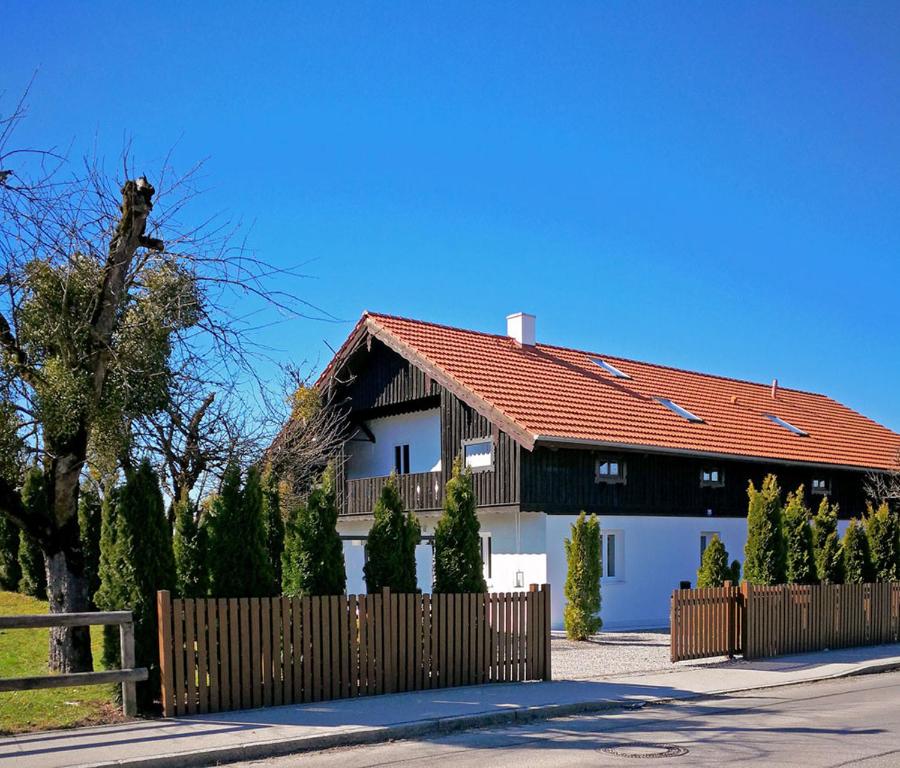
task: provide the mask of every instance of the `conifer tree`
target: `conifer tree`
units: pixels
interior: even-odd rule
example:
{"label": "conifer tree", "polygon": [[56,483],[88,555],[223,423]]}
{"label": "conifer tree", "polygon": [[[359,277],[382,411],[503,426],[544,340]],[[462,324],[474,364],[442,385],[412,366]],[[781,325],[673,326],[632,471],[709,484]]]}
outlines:
{"label": "conifer tree", "polygon": [[812,527],[817,576],[821,584],[839,584],[844,583],[844,564],[841,544],[837,531],[837,518],[838,506],[829,504],[828,498],[823,498],[813,522]]}
{"label": "conifer tree", "polygon": [[[121,488],[115,487],[106,493],[101,505],[101,520],[100,551],[98,567],[99,586],[93,597],[93,603],[101,610],[118,610],[117,606],[123,606],[128,597],[124,592],[125,563],[119,543],[118,501]],[[117,668],[120,658],[117,645],[119,628],[111,626],[103,626],[104,641],[103,648],[102,665],[108,669]]]}
{"label": "conifer tree", "polygon": [[748,518],[748,536],[745,548],[744,577],[749,583],[757,585],[774,585],[784,583],[786,575],[785,550],[782,522],[781,493],[776,477],[770,473],[764,480],[762,486],[758,491],[751,481],[748,488],[749,505]]}
{"label": "conifer tree", "polygon": [[446,485],[443,512],[436,525],[434,540],[434,568],[435,574],[433,592],[438,593],[466,593],[485,592],[487,588],[483,573],[480,527],[476,512],[476,502],[470,469],[462,469],[461,459],[454,460],[451,477]]}
{"label": "conifer tree", "polygon": [[564,627],[568,638],[574,640],[584,640],[601,630],[602,622],[600,617],[601,599],[600,585],[601,571],[601,543],[599,522],[594,514],[588,518],[583,511],[571,528],[571,536],[564,541],[567,564],[567,575],[564,587],[566,602],[564,609]]}
{"label": "conifer tree", "polygon": [[[101,587],[98,593],[98,606],[104,610],[131,610],[134,617],[136,665],[148,667],[149,680],[138,684],[138,704],[143,711],[149,710],[159,689],[158,631],[156,607],[157,590],[173,590],[175,585],[175,568],[171,534],[157,476],[146,458],[137,468],[127,472],[126,481],[116,496],[114,515],[106,514],[104,524],[116,522],[111,554],[101,552]],[[118,635],[111,633],[104,633],[104,659],[111,667],[118,664]],[[118,573],[111,573],[108,566],[118,564]]]}
{"label": "conifer tree", "polygon": [[[41,600],[47,600],[47,586],[44,556],[36,540],[21,529],[19,544],[19,566],[21,574],[18,591]],[[22,501],[28,515],[46,518],[49,513],[44,475],[40,468],[35,466],[26,471],[22,492]]]}
{"label": "conifer tree", "polygon": [[83,482],[80,491],[78,512],[79,532],[84,560],[84,567],[89,589],[89,595],[91,599],[99,588],[100,581],[99,572],[101,522],[101,500],[94,485]]}
{"label": "conifer tree", "polygon": [[718,535],[714,535],[704,550],[697,576],[697,588],[704,588],[723,587],[725,580],[732,580],[733,572],[728,562],[728,553]]}
{"label": "conifer tree", "polygon": [[175,529],[173,543],[176,577],[176,591],[180,596],[194,598],[205,596],[208,592],[205,544],[205,525],[202,529],[197,523],[197,507],[185,493],[175,506]]}
{"label": "conifer tree", "polygon": [[857,519],[852,518],[845,533],[842,544],[845,578],[845,584],[858,584],[870,582],[872,578],[871,573],[871,561],[868,543],[864,529]]}
{"label": "conifer tree", "polygon": [[244,490],[240,490],[240,470],[236,464],[231,464],[224,474],[220,491],[212,503],[209,527],[208,563],[211,595],[218,597],[260,597],[273,595],[273,571],[266,547],[266,538],[262,515],[262,492],[258,469],[252,468],[248,471]]}
{"label": "conifer tree", "polygon": [[286,595],[339,595],[344,593],[346,588],[346,574],[342,543],[336,528],[337,514],[333,471],[329,466],[320,483],[310,494],[306,502],[295,507],[288,522],[282,569],[283,590]]}
{"label": "conifer tree", "polygon": [[21,575],[21,569],[19,565],[19,553],[20,529],[4,515],[0,515],[0,589],[8,591],[17,591]]}
{"label": "conifer tree", "polygon": [[818,583],[812,529],[809,522],[810,512],[804,502],[804,490],[802,484],[796,491],[788,494],[783,513],[783,519],[786,548],[786,571],[787,583],[809,585]]}
{"label": "conifer tree", "polygon": [[871,559],[872,570],[871,575],[875,582],[892,582],[898,580],[898,534],[898,526],[896,516],[891,513],[886,502],[882,502],[876,510],[869,503],[865,524],[865,528]]}
{"label": "conifer tree", "polygon": [[741,572],[742,570],[740,560],[735,559],[731,562],[730,569],[730,573],[729,578],[735,586],[739,585],[741,582]]}
{"label": "conifer tree", "polygon": [[421,527],[415,515],[406,511],[398,489],[396,477],[393,473],[383,487],[373,513],[374,521],[368,535],[367,546],[367,561],[363,569],[368,593],[378,593],[384,587],[389,587],[392,591],[400,593],[415,593],[417,588],[415,549],[421,538]]}
{"label": "conifer tree", "polygon": [[281,510],[279,486],[278,479],[270,468],[263,476],[262,483],[263,520],[266,537],[266,546],[273,573],[273,594],[280,593],[282,581],[282,554],[284,549],[285,535],[285,528]]}

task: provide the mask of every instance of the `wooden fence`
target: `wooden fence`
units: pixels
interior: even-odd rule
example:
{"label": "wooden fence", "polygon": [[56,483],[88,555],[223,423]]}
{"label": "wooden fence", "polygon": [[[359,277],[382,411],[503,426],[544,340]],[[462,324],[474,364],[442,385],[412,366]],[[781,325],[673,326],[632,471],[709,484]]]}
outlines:
{"label": "wooden fence", "polygon": [[531,585],[529,592],[469,594],[395,594],[385,589],[381,594],[291,598],[172,599],[168,592],[158,592],[159,636],[163,712],[166,716],[211,712],[492,682],[550,679],[550,586]]}
{"label": "wooden fence", "polygon": [[675,590],[672,595],[670,631],[672,662],[725,655],[731,656],[743,652],[744,601],[741,588],[732,586],[730,582],[720,588],[686,589]]}
{"label": "wooden fence", "polygon": [[133,617],[130,611],[108,612],[58,613],[6,616],[0,617],[0,630],[63,627],[118,625],[120,630],[120,651],[121,669],[110,670],[0,679],[0,692],[115,683],[121,683],[123,713],[133,718],[137,713],[135,682],[148,680],[148,669],[135,667],[135,643]]}
{"label": "wooden fence", "polygon": [[888,583],[833,585],[783,585],[768,587],[754,586],[744,583],[741,588],[727,587],[716,589],[676,590],[672,595],[671,657],[673,661],[739,653],[750,659],[819,650],[900,642],[900,582]]}

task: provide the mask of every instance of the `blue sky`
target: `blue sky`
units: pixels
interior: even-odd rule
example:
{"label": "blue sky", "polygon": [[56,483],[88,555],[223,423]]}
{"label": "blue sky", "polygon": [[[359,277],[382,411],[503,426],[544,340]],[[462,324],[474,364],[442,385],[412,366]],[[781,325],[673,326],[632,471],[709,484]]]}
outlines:
{"label": "blue sky", "polygon": [[290,319],[260,333],[279,358],[326,361],[365,308],[502,333],[508,312],[533,311],[542,341],[756,380],[825,392],[900,432],[900,3],[287,3],[25,3],[2,3],[4,50],[0,90],[16,95],[39,67],[21,140],[116,157],[129,137],[138,163],[153,167],[172,145],[180,168],[207,157],[197,217],[215,213],[251,224],[250,241],[264,259],[310,274],[293,289],[343,322]]}

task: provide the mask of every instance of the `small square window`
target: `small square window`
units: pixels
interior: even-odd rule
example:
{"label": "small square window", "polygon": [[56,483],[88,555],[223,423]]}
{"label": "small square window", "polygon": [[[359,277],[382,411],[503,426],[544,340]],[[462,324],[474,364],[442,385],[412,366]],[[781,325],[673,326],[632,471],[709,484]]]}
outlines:
{"label": "small square window", "polygon": [[395,446],[394,466],[394,470],[398,475],[410,473],[410,448],[409,444],[404,444]]}
{"label": "small square window", "polygon": [[701,472],[700,483],[701,487],[719,487],[724,486],[724,474],[721,469],[714,467],[702,468]]}
{"label": "small square window", "polygon": [[464,462],[466,467],[476,471],[485,471],[493,469],[493,441],[489,438],[468,441],[463,444]]}
{"label": "small square window", "polygon": [[824,495],[830,494],[830,481],[824,478],[813,478],[811,485],[811,491],[813,494]]}
{"label": "small square window", "polygon": [[625,482],[625,463],[617,459],[607,458],[598,458],[595,463],[595,483],[621,483]]}

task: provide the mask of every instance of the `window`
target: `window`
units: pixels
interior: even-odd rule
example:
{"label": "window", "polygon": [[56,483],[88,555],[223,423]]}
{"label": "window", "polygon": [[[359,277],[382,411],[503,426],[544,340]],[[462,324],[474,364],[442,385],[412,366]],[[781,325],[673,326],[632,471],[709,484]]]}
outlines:
{"label": "window", "polygon": [[625,483],[625,463],[618,459],[606,458],[597,458],[595,465],[595,483]]}
{"label": "window", "polygon": [[490,438],[481,438],[476,440],[466,441],[463,444],[464,460],[466,467],[478,471],[493,470],[493,440]]}
{"label": "window", "polygon": [[616,378],[625,379],[630,379],[631,377],[618,369],[611,364],[599,358],[591,358],[594,363],[612,375]]}
{"label": "window", "polygon": [[719,468],[713,467],[709,467],[701,470],[700,483],[701,487],[719,487],[724,486],[724,474]]}
{"label": "window", "polygon": [[624,553],[622,545],[623,539],[623,533],[619,531],[608,531],[602,533],[601,572],[603,578],[613,580],[624,580]]}
{"label": "window", "polygon": [[714,537],[718,536],[721,540],[721,536],[719,532],[707,531],[709,532],[701,532],[700,537],[700,554],[701,562],[705,550]]}
{"label": "window", "polygon": [[811,490],[813,494],[826,495],[830,494],[830,481],[824,478],[813,478],[811,485]]}
{"label": "window", "polygon": [[657,398],[657,401],[674,413],[680,416],[690,422],[697,423],[703,423],[703,419],[699,417],[670,400],[665,398]]}
{"label": "window", "polygon": [[492,537],[491,533],[480,532],[481,542],[481,554],[483,566],[483,574],[485,579],[489,581],[492,577]]}
{"label": "window", "polygon": [[765,417],[775,424],[782,427],[799,436],[808,436],[807,432],[797,427],[785,420],[773,414],[765,414]]}
{"label": "window", "polygon": [[410,473],[410,448],[409,444],[404,444],[395,446],[394,453],[394,470],[398,475]]}

